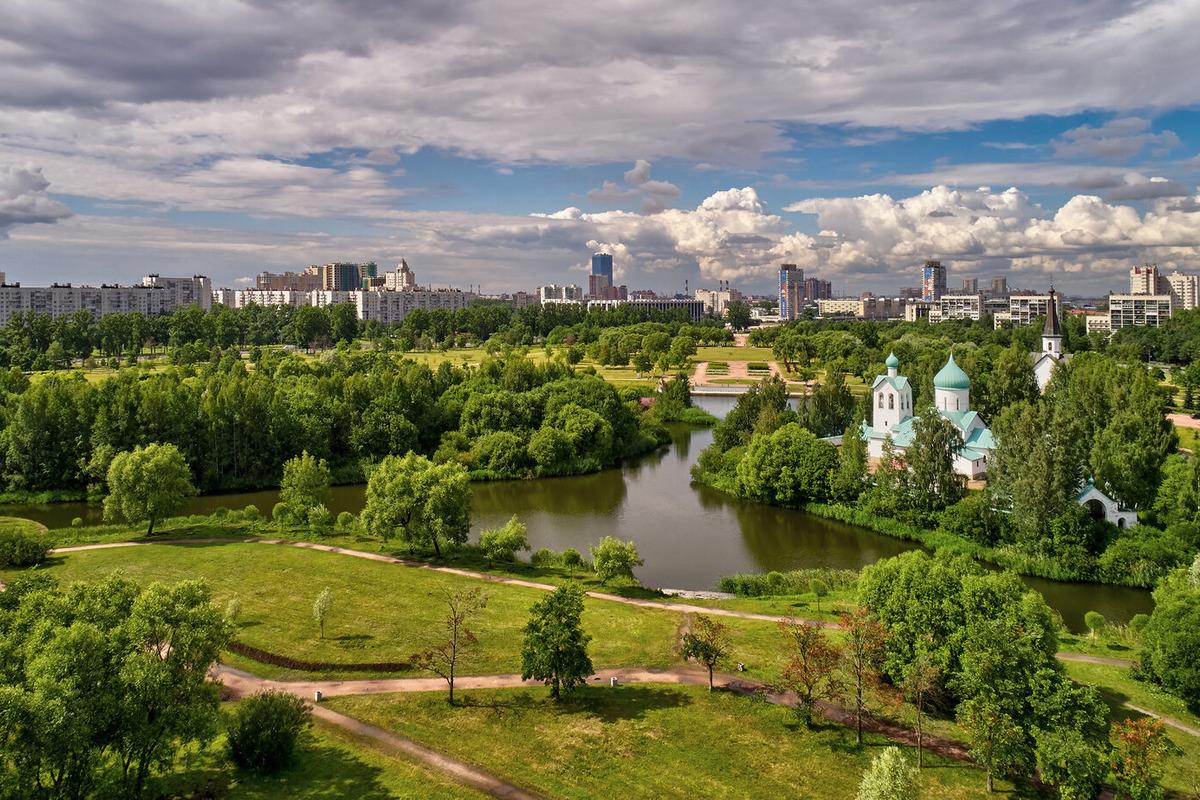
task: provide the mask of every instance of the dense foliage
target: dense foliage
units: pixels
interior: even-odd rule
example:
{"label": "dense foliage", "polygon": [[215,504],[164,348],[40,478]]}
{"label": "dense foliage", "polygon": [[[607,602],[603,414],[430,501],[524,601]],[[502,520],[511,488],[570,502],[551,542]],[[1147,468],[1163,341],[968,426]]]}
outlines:
{"label": "dense foliage", "polygon": [[1193,708],[1200,709],[1200,555],[1189,569],[1177,570],[1163,580],[1154,592],[1155,608],[1142,632],[1143,648],[1142,667],[1148,675],[1185,700]]}
{"label": "dense foliage", "polygon": [[269,690],[254,694],[236,706],[227,724],[227,740],[231,759],[239,767],[261,773],[277,772],[291,764],[300,735],[311,723],[311,711],[302,699],[282,690]]}

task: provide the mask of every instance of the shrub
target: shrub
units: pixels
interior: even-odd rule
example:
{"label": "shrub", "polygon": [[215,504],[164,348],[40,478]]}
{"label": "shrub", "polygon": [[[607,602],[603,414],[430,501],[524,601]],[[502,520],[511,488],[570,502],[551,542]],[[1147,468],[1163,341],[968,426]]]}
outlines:
{"label": "shrub", "polygon": [[39,564],[45,560],[49,547],[38,537],[18,531],[0,532],[0,568],[19,567],[27,567]]}
{"label": "shrub", "polygon": [[1130,620],[1128,624],[1130,630],[1135,634],[1140,635],[1150,620],[1150,614],[1140,613],[1134,615]]}
{"label": "shrub", "polygon": [[336,521],[336,525],[339,530],[347,531],[353,528],[357,518],[351,512],[343,511],[337,515]]}
{"label": "shrub", "polygon": [[74,517],[70,524],[72,528],[78,528],[83,526],[83,519],[80,517]]}
{"label": "shrub", "polygon": [[558,559],[554,552],[548,548],[540,548],[532,553],[530,561],[533,566],[537,567],[552,566]]}
{"label": "shrub", "polygon": [[307,514],[307,521],[310,526],[315,529],[323,529],[328,528],[331,522],[331,514],[327,507],[323,504],[318,504],[309,508]]}
{"label": "shrub", "polygon": [[225,611],[225,616],[228,621],[232,623],[236,622],[240,615],[242,610],[242,605],[239,598],[233,597],[227,603]]}
{"label": "shrub", "polygon": [[568,568],[577,568],[583,566],[583,559],[579,551],[574,548],[566,548],[561,555],[561,563]]}
{"label": "shrub", "polygon": [[898,747],[888,747],[873,758],[871,764],[864,773],[858,791],[857,800],[911,800],[919,795],[919,773],[915,766],[911,764]]}
{"label": "shrub", "polygon": [[229,516],[230,512],[228,508],[222,506],[214,510],[211,515],[212,519],[221,520],[225,519]]}
{"label": "shrub", "polygon": [[272,519],[276,522],[282,524],[290,523],[293,518],[291,507],[287,503],[281,502],[277,502],[272,509]]}
{"label": "shrub", "polygon": [[1095,639],[1099,633],[1103,631],[1107,626],[1107,620],[1101,613],[1094,611],[1087,611],[1084,616],[1084,621],[1090,632],[1091,638]]}
{"label": "shrub", "polygon": [[858,573],[852,570],[821,568],[808,568],[780,573],[756,574],[738,574],[722,577],[717,584],[720,591],[744,596],[797,595],[807,593],[815,593],[815,585],[819,583],[827,592],[854,588],[858,578]]}
{"label": "shrub", "polygon": [[252,504],[249,504],[242,509],[242,516],[247,521],[253,521],[261,516],[260,512],[256,505]]}
{"label": "shrub", "polygon": [[230,755],[235,764],[244,769],[265,773],[275,772],[289,765],[292,761],[297,741],[301,733],[311,722],[311,713],[302,699],[285,692],[271,690],[256,694],[237,705],[230,718],[227,735]]}
{"label": "shrub", "polygon": [[479,544],[490,562],[513,561],[518,550],[529,550],[526,526],[514,515],[505,525],[499,528],[486,530],[481,533]]}
{"label": "shrub", "polygon": [[616,578],[634,579],[633,568],[644,563],[638,556],[636,545],[633,541],[623,542],[611,536],[605,536],[591,551],[594,570],[602,582],[606,583]]}

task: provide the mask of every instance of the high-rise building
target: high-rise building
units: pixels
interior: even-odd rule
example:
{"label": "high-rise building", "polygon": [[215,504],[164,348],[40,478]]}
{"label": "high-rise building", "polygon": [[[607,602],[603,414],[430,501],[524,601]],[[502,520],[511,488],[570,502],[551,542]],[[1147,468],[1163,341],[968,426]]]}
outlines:
{"label": "high-rise building", "polygon": [[299,273],[290,271],[279,273],[265,271],[256,276],[255,289],[270,291],[313,291],[321,288],[321,280],[320,267],[314,265]]}
{"label": "high-rise building", "polygon": [[947,292],[946,269],[939,260],[926,260],[922,269],[921,287],[922,291],[921,300],[928,302],[936,302]]}
{"label": "high-rise building", "polygon": [[385,289],[396,291],[412,291],[417,289],[415,274],[404,259],[401,259],[400,263],[395,270],[390,271],[386,273],[383,280],[383,285]]}
{"label": "high-rise building", "polygon": [[781,320],[791,320],[799,318],[803,309],[804,287],[804,278],[803,271],[794,264],[784,264],[780,266],[779,279],[779,312]]}
{"label": "high-rise building", "polygon": [[1132,293],[1127,295],[1114,294],[1109,296],[1109,330],[1115,331],[1123,327],[1136,326],[1159,327],[1171,317],[1171,298],[1169,294],[1154,294]]}
{"label": "high-rise building", "polygon": [[1001,276],[997,276],[992,278],[991,285],[991,297],[998,298],[1009,296],[1006,278]]}
{"label": "high-rise building", "polygon": [[964,278],[962,284],[961,294],[966,295],[973,295],[979,293],[978,282],[978,278]]}
{"label": "high-rise building", "polygon": [[1152,295],[1170,293],[1166,280],[1160,275],[1157,265],[1153,264],[1132,267],[1129,272],[1130,286],[1129,293],[1135,295]]}
{"label": "high-rise building", "polygon": [[813,303],[822,299],[830,299],[832,296],[832,287],[830,281],[824,280],[814,277],[804,279],[804,298],[806,302]]}
{"label": "high-rise building", "polygon": [[1176,271],[1166,278],[1174,308],[1179,309],[1196,309],[1200,304],[1200,275],[1181,273]]}
{"label": "high-rise building", "polygon": [[360,289],[367,285],[370,279],[377,277],[377,266],[375,262],[360,264],[341,262],[335,262],[318,267],[321,278],[321,289],[325,291],[351,291]]}
{"label": "high-rise building", "polygon": [[593,254],[591,261],[591,275],[596,276],[604,276],[608,280],[608,285],[612,285],[614,277],[613,266],[613,255],[606,253],[601,252]]}

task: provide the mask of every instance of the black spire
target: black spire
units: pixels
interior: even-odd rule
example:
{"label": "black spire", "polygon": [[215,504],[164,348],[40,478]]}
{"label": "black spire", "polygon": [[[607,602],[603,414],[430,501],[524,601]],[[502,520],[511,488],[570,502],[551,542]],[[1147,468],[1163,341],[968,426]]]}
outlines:
{"label": "black spire", "polygon": [[1062,334],[1058,311],[1056,295],[1052,285],[1049,291],[1049,300],[1047,306],[1047,313],[1043,331],[1043,337],[1053,336],[1061,338]]}

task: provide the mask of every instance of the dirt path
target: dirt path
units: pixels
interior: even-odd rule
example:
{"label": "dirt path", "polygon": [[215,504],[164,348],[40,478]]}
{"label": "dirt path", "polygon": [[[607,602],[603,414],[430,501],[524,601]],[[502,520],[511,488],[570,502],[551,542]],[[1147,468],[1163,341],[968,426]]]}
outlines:
{"label": "dirt path", "polygon": [[1157,719],[1161,721],[1166,725],[1193,736],[1200,738],[1200,729],[1173,718],[1160,715],[1149,710],[1128,702],[1123,705],[1131,710],[1149,717]]}
{"label": "dirt path", "polygon": [[1170,413],[1166,415],[1169,421],[1174,425],[1178,427],[1196,429],[1200,429],[1200,420],[1192,419],[1190,414],[1174,413]]}
{"label": "dirt path", "polygon": [[[105,543],[55,548],[49,552],[54,555],[94,550],[152,545],[218,543],[253,543],[297,547],[413,568],[424,569],[494,583],[544,591],[553,591],[559,587],[551,584],[499,576],[467,569],[437,565],[380,554],[312,542],[254,538],[238,539],[226,538],[198,539],[166,539],[155,541]],[[596,591],[587,591],[586,595],[594,599],[645,608],[774,622],[794,618],[679,603],[637,599]],[[798,620],[827,628],[836,628],[836,623],[826,621]]]}
{"label": "dirt path", "polygon": [[[408,738],[310,702],[310,707],[314,717],[370,740],[388,750],[399,752],[461,783],[491,796],[508,800],[541,800],[540,796],[510,783],[469,763],[439,752]],[[288,685],[260,679],[249,673],[225,667],[217,667],[214,671],[216,677],[236,696],[244,696],[268,688],[285,689],[308,700],[313,698],[312,692],[293,691]]]}
{"label": "dirt path", "polygon": [[1064,661],[1122,667],[1132,667],[1135,662],[1131,660],[1113,657],[1098,656],[1072,652],[1063,651],[1056,654],[1058,659]]}
{"label": "dirt path", "polygon": [[[345,681],[269,681],[239,669],[222,665],[214,668],[214,676],[236,695],[241,696],[263,689],[282,690],[311,701],[319,690],[324,697],[397,693],[416,693],[446,690],[446,683],[439,678],[378,679]],[[642,683],[708,686],[707,672],[694,669],[663,669],[617,668],[599,670],[591,678],[592,683],[606,684],[614,677],[618,683]],[[719,673],[713,676],[716,686],[742,695],[759,696],[773,704],[795,707],[797,701],[794,693],[774,690],[766,684],[734,675]],[[455,682],[456,690],[510,688],[541,686],[540,681],[523,681],[518,674],[460,677]],[[915,732],[876,717],[864,717],[863,729],[901,744],[916,746]],[[961,742],[925,733],[922,741],[927,750],[958,761],[974,763]],[[820,715],[837,724],[853,728],[855,722],[852,710],[823,701],[816,705]],[[330,710],[333,716],[365,725]]]}

